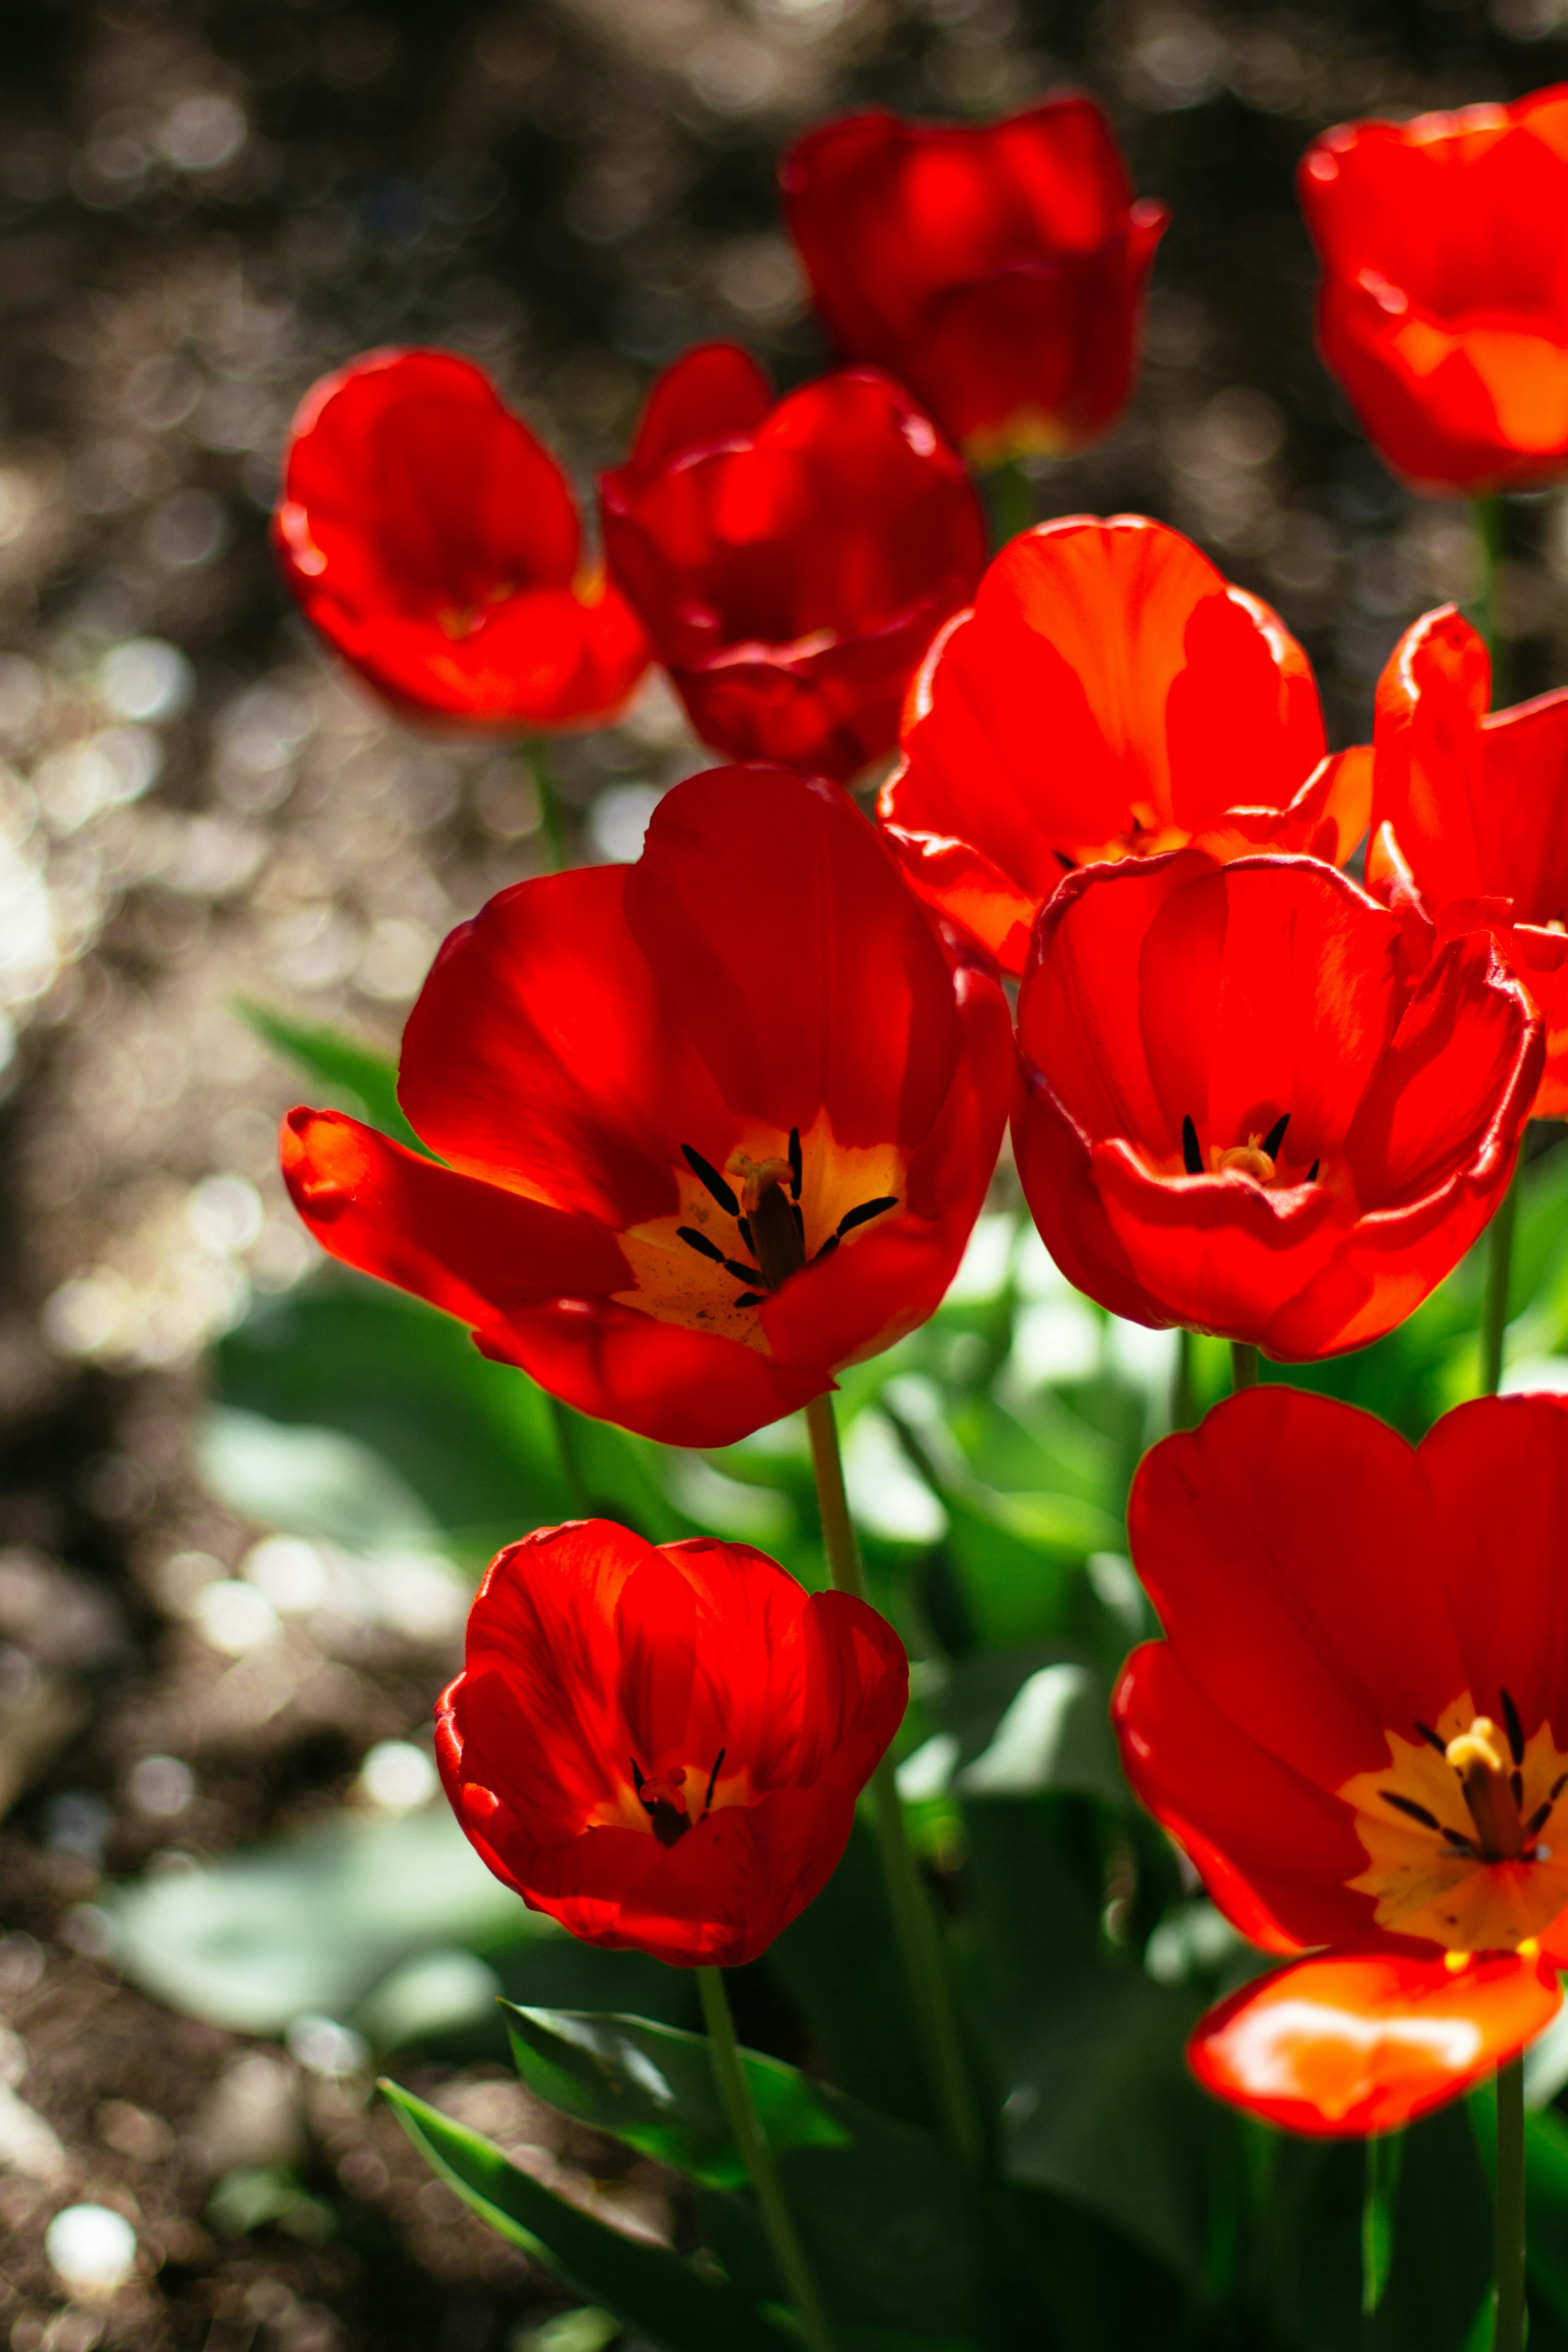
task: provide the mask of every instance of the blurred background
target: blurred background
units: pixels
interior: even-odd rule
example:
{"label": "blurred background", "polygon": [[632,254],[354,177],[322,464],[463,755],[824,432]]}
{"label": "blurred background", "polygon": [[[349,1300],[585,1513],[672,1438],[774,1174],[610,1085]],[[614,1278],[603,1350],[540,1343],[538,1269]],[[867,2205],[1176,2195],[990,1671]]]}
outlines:
{"label": "blurred background", "polygon": [[[740,339],[788,384],[826,363],[772,192],[778,145],[824,113],[872,100],[917,115],[989,115],[1076,82],[1110,107],[1139,190],[1175,207],[1155,268],[1141,386],[1120,429],[1088,457],[1034,469],[1037,514],[1137,509],[1173,522],[1279,608],[1312,653],[1336,745],[1366,734],[1376,674],[1408,619],[1473,585],[1465,510],[1409,499],[1368,452],[1310,343],[1312,269],[1291,178],[1308,136],[1336,119],[1501,99],[1568,75],[1566,0],[8,0],[0,43],[0,2326],[16,2350],[596,2351],[615,2335],[458,2211],[367,2097],[372,2048],[559,2187],[636,2230],[679,2229],[667,2183],[530,2102],[473,2024],[508,1966],[482,1958],[496,1906],[432,1830],[429,1708],[457,1654],[469,1574],[492,1543],[565,1510],[531,1391],[472,1359],[462,1335],[323,1281],[273,1172],[278,1115],[308,1084],[245,1017],[247,1003],[390,1052],[442,935],[537,861],[539,808],[521,764],[394,725],[307,638],[275,576],[265,534],[287,420],[316,376],[367,346],[430,341],[479,359],[588,489],[624,443],[650,374],[697,339]],[[901,1359],[902,1405],[868,1403],[850,1458],[879,1574],[916,1575],[913,1641],[957,1651],[984,1597],[953,1590],[954,1503],[920,1436],[922,1366],[963,1385],[1004,1371],[1045,1416],[1092,1375],[1110,1383],[1049,1480],[1115,1608],[1120,1485],[1163,1409],[1164,1341],[1104,1332],[1019,1245],[1004,1189],[936,1357]],[[605,1505],[661,1536],[694,1523],[809,1551],[804,1472],[685,1462],[626,1446],[590,1460]],[[658,792],[709,761],[657,686],[616,731],[562,746],[556,769],[580,858],[631,859]],[[1509,500],[1501,607],[1511,700],[1568,679],[1568,492]],[[413,1882],[462,1927],[416,1969],[395,1894]],[[44,2242],[51,2216],[81,2202],[121,2214],[135,2244],[84,2224]],[[787,2043],[793,2027],[758,1987],[752,2029]]]}

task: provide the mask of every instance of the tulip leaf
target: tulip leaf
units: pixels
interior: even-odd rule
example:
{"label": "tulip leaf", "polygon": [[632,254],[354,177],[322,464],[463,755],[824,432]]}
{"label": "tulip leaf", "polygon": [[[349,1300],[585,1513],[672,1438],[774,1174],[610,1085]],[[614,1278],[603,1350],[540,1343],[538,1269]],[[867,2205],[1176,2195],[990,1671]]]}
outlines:
{"label": "tulip leaf", "polygon": [[359,1550],[402,1548],[428,1550],[437,1544],[440,1532],[431,1513],[391,1464],[355,1439],[335,1430],[300,1425],[286,1426],[243,1409],[221,1405],[211,1409],[196,1435],[196,1459],[204,1480],[216,1497],[238,1515],[291,1533],[324,1539]]}
{"label": "tulip leaf", "polygon": [[[629,2239],[562,2200],[511,2163],[494,2145],[392,2083],[380,2085],[414,2145],[463,2200],[495,2230],[555,2274],[569,2289],[604,2309],[663,2352],[731,2352],[773,2340],[775,2324],[724,2279],[709,2277],[671,2252]],[[790,2338],[779,2329],[781,2346]]]}
{"label": "tulip leaf", "polygon": [[1109,1692],[1103,1677],[1079,1661],[1049,1649],[1034,1646],[987,1651],[952,1663],[941,1687],[927,1696],[926,1708],[944,1746],[939,1758],[931,1742],[931,1770],[919,1789],[922,1798],[951,1792],[965,1798],[1017,1798],[1054,1790],[1093,1795],[1118,1808],[1126,1805],[1127,1794],[1108,1719]]}
{"label": "tulip leaf", "polygon": [[[642,2153],[709,2187],[744,2188],[748,2176],[721,2107],[706,2039],[636,2018],[524,2007],[504,2003],[518,2072],[539,2096],[578,2120],[611,2132]],[[743,2054],[753,2099],[770,2145],[780,2158],[800,2147],[847,2147],[857,2139],[850,2104],[781,2062],[747,2050]]]}
{"label": "tulip leaf", "polygon": [[253,1030],[284,1056],[293,1061],[331,1096],[334,1108],[342,1108],[395,1140],[425,1156],[433,1158],[403,1113],[396,1094],[396,1066],[385,1056],[330,1025],[300,1024],[252,1002],[241,1001],[237,1009]]}
{"label": "tulip leaf", "polygon": [[[930,2135],[882,2116],[778,2061],[747,2050],[742,2055],[752,2090],[810,2259],[829,2307],[852,2322],[910,2332],[924,2345],[969,2339],[978,2290],[978,2252],[971,2194],[963,2177]],[[706,2039],[641,2020],[513,2008],[508,2011],[516,2063],[530,2089],[575,2119],[608,2132],[710,2189],[744,2189],[748,2177],[723,2113]],[[733,2276],[745,2273],[739,2220],[722,2203],[714,2209],[715,2244]],[[766,2295],[771,2263],[760,2250],[757,2291]]]}
{"label": "tulip leaf", "polygon": [[412,1952],[518,1932],[556,1936],[555,1924],[530,1912],[484,1868],[445,1805],[437,1805],[392,1822],[343,1813],[304,1832],[174,1874],[155,1875],[114,1892],[108,1900],[121,1966],[142,1989],[185,2012],[236,2031],[278,2033],[302,2012],[345,2019],[363,1997]]}
{"label": "tulip leaf", "polygon": [[289,1295],[261,1304],[217,1349],[218,1389],[224,1403],[278,1423],[338,1430],[368,1448],[413,1490],[449,1542],[470,1558],[482,1559],[536,1527],[574,1515],[551,1402],[525,1374],[481,1357],[462,1325],[396,1290],[331,1268]]}
{"label": "tulip leaf", "polygon": [[876,1842],[866,1822],[857,1818],[844,1855],[824,1890],[773,1941],[765,1960],[804,2014],[827,2073],[844,2091],[881,2113],[928,2127],[937,2122],[926,2087],[926,2076],[896,1948]]}

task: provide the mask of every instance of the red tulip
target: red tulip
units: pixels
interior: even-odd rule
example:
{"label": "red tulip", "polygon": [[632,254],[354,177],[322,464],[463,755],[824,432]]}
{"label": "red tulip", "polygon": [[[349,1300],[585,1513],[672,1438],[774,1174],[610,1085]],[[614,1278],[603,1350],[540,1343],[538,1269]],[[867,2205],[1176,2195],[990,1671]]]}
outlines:
{"label": "red tulip", "polygon": [[1167,1636],[1132,1653],[1112,1703],[1126,1769],[1138,1796],[1188,1851],[1216,1905],[1244,1934],[1273,1953],[1327,1952],[1249,1986],[1199,2023],[1192,2055],[1205,2083],[1271,2120],[1316,2133],[1390,2130],[1473,2084],[1541,2032],[1562,2002],[1553,1965],[1568,1956],[1568,1404],[1555,1397],[1485,1398],[1447,1413],[1415,1449],[1379,1419],[1331,1400],[1269,1385],[1237,1395],[1144,1458],[1129,1504],[1132,1556]]}
{"label": "red tulip", "polygon": [[824,319],[847,357],[884,366],[908,383],[948,433],[982,466],[1024,451],[1062,453],[1085,446],[1113,425],[1127,399],[1133,367],[1144,280],[1170,214],[1163,204],[1133,199],[1125,166],[1104,111],[1089,97],[1065,94],[990,124],[921,126],[878,110],[839,118],[806,134],[784,154],[780,175],[785,215]]}
{"label": "red tulip", "polygon": [[1377,699],[1373,840],[1367,862],[1368,884],[1433,944],[1476,927],[1489,928],[1543,1019],[1546,1065],[1533,1107],[1535,1116],[1568,1116],[1568,696],[1563,688],[1489,717],[1490,662],[1483,641],[1451,605],[1427,614],[1406,631],[1383,675]]}
{"label": "red tulip", "polygon": [[895,383],[870,370],[850,370],[816,381],[774,403],[763,376],[738,348],[717,344],[690,352],[655,384],[626,466],[603,478],[605,546],[616,579],[640,615],[703,740],[735,758],[777,760],[843,781],[894,747],[902,695],[937,626],[972,595],[986,558],[984,519],[959,457]]}
{"label": "red tulip", "polygon": [[952,619],[931,646],[906,706],[900,763],[881,792],[878,813],[915,890],[983,944],[1011,974],[1022,973],[1035,918],[1068,868],[1198,843],[1221,859],[1271,846],[1344,862],[1364,833],[1371,791],[1370,753],[1361,748],[1326,759],[1317,692],[1306,656],[1266,604],[1234,586],[1180,534],[1139,516],[1075,518],[1045,524],[1009,541],[985,573],[973,609]]}
{"label": "red tulip", "polygon": [[467,1320],[485,1353],[519,1365],[572,1405],[673,1444],[723,1445],[830,1389],[835,1370],[883,1349],[932,1313],[952,1276],[994,1171],[1012,1076],[1007,1007],[993,981],[951,962],[871,829],[838,788],[758,767],[704,772],[665,795],[638,864],[542,877],[505,890],[446,942],[406,1026],[399,1083],[405,1113],[441,1161],[417,1156],[342,1114],[296,1109],[285,1123],[283,1165],[297,1208],[324,1248]]}
{"label": "red tulip", "polygon": [[845,1851],[857,1798],[900,1725],[908,1697],[907,1658],[892,1628],[865,1602],[837,1591],[808,1594],[771,1559],[745,1545],[698,1539],[656,1548],[615,1523],[594,1519],[540,1530],[503,1550],[490,1567],[469,1615],[466,1668],[437,1703],[437,1755],[448,1798],[465,1832],[495,1875],[588,1943],[640,1949],[671,1965],[741,1966],[757,1957],[821,1890]]}
{"label": "red tulip", "polygon": [[1302,207],[1325,271],[1317,318],[1324,362],[1344,386],[1370,438],[1389,465],[1419,487],[1473,494],[1559,478],[1568,467],[1568,262],[1559,227],[1568,202],[1568,84],[1504,105],[1489,104],[1397,123],[1366,121],[1327,131],[1308,148],[1298,180]]}
{"label": "red tulip", "polygon": [[1503,1198],[1542,1065],[1541,1023],[1484,933],[1449,941],[1413,988],[1404,973],[1399,920],[1334,870],[1312,859],[1260,856],[1223,866],[1191,848],[1154,859],[1089,867],[1067,877],[1039,919],[1017,1008],[1021,1067],[1013,1132],[1022,1185],[1047,1248],[1072,1282],[1113,1312],[1151,1326],[1180,1324],[1258,1345],[1280,1359],[1314,1359],[1367,1344],[1400,1322],[1452,1267]]}
{"label": "red tulip", "polygon": [[563,472],[475,364],[452,353],[419,350],[374,352],[321,381],[307,396],[293,422],[273,536],[287,580],[308,619],[368,682],[402,711],[430,720],[496,730],[545,730],[605,723],[624,706],[647,665],[648,649],[638,622],[599,569],[584,569],[579,518]]}

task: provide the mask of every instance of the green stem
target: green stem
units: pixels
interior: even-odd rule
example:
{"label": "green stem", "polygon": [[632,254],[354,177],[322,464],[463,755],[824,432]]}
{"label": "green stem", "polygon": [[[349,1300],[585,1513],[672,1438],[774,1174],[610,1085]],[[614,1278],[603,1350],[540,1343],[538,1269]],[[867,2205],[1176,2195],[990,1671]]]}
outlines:
{"label": "green stem", "polygon": [[1233,1391],[1237,1392],[1258,1384],[1259,1377],[1258,1349],[1255,1344],[1232,1341],[1232,1363]]}
{"label": "green stem", "polygon": [[1517,2059],[1498,2071],[1496,2081],[1498,2137],[1497,2141],[1495,2270],[1496,2294],[1493,2352],[1523,2352],[1525,2319],[1525,2159],[1522,2059]]}
{"label": "green stem", "polygon": [[[951,2147],[967,2164],[977,2164],[983,2153],[984,2131],[949,1987],[937,1927],[910,1846],[890,1757],[884,1756],[871,1780],[875,1823],[892,1922],[924,2061]],[[824,1393],[805,1408],[826,1548],[834,1587],[864,1601],[867,1592],[858,1546],[847,1504],[832,1396]]]}
{"label": "green stem", "polygon": [[1184,1327],[1177,1327],[1177,1353],[1173,1381],[1171,1408],[1171,1427],[1173,1432],[1192,1429],[1199,1419],[1195,1383],[1194,1335]]}
{"label": "green stem", "polygon": [[1014,538],[1032,525],[1034,519],[1034,489],[1016,458],[1005,458],[988,474],[988,500],[994,553],[998,552]]}
{"label": "green stem", "polygon": [[544,741],[535,737],[523,745],[521,755],[531,774],[539,802],[541,833],[545,851],[545,871],[552,872],[564,871],[569,862],[566,854],[562,801],[556,788]]}
{"label": "green stem", "polygon": [[1500,497],[1495,494],[1473,500],[1472,510],[1476,532],[1480,578],[1473,609],[1475,626],[1487,646],[1492,670],[1491,706],[1496,710],[1503,701],[1500,688],[1501,650],[1498,622],[1498,583],[1503,549],[1503,515]]}
{"label": "green stem", "polygon": [[794,2306],[808,2352],[835,2352],[835,2340],[755,2107],[735,2031],[722,1971],[712,1966],[698,1966],[696,1972],[720,2097],[756,2198],[758,2209],[785,2290]]}
{"label": "green stem", "polygon": [[1394,2240],[1394,2211],[1405,2147],[1403,2132],[1369,2135],[1365,2143],[1365,2178],[1361,2235],[1364,2339],[1370,2352],[1377,2342],[1376,2315],[1383,2299],[1392,2265]]}
{"label": "green stem", "polygon": [[545,1391],[556,1443],[561,1474],[574,1513],[581,1519],[591,1516],[591,1504],[577,1452],[569,1408],[557,1397]]}
{"label": "green stem", "polygon": [[1481,1362],[1480,1394],[1496,1395],[1500,1382],[1509,1310],[1512,1252],[1518,1208],[1519,1171],[1518,1167],[1489,1230],[1484,1302],[1480,1339]]}

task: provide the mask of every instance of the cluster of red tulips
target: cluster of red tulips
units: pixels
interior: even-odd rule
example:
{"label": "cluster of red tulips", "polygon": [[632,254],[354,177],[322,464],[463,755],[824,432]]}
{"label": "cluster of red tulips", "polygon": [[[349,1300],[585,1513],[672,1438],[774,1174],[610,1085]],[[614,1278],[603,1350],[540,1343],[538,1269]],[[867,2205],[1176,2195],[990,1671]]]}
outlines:
{"label": "cluster of red tulips", "polygon": [[[989,1188],[1008,1120],[1023,1192],[1057,1265],[1114,1315],[1229,1339],[1242,1391],[1147,1456],[1131,1496],[1131,1549],[1166,1636],[1133,1653],[1114,1699],[1127,1775],[1237,1928],[1291,1965],[1255,1979],[1202,2021],[1191,2055],[1221,2095],[1307,2133],[1385,2132],[1510,2063],[1559,2008],[1568,1913],[1568,1423],[1553,1397],[1484,1398],[1448,1414],[1416,1451],[1367,1413],[1256,1378],[1257,1356],[1310,1362],[1386,1335],[1441,1282],[1505,1202],[1528,1120],[1568,1112],[1568,689],[1490,715],[1489,648],[1452,606],[1410,627],[1384,674],[1373,744],[1329,753],[1310,662],[1274,613],[1157,520],[1071,517],[1023,531],[994,557],[968,469],[1083,446],[1121,412],[1163,207],[1136,200],[1101,111],[1075,95],[986,127],[919,128],[868,112],[814,131],[783,162],[784,213],[843,367],[780,397],[736,347],[693,350],[654,383],[627,457],[601,484],[603,560],[589,561],[563,473],[476,365],[437,351],[373,352],[316,387],[292,436],[276,540],[300,606],[336,650],[406,716],[521,737],[611,720],[657,659],[719,765],[665,795],[636,865],[553,873],[507,888],[447,940],[406,1026],[399,1091],[423,1154],[331,1110],[290,1113],[283,1164],[301,1217],[331,1255],[432,1301],[570,1406],[669,1444],[713,1448],[807,1408],[837,1591],[808,1596],[765,1556],[732,1542],[651,1546],[602,1520],[538,1531],[497,1559],[474,1605],[466,1670],[440,1704],[438,1750],[451,1803],[492,1870],[583,1937],[708,1968],[752,1959],[826,1884],[906,1704],[902,1646],[857,1591],[826,1402],[837,1370],[889,1347],[940,1304]],[[1320,342],[1379,450],[1415,487],[1479,497],[1568,475],[1568,247],[1545,226],[1568,194],[1568,90],[1504,108],[1328,131],[1304,159],[1300,194],[1324,267]]]}

